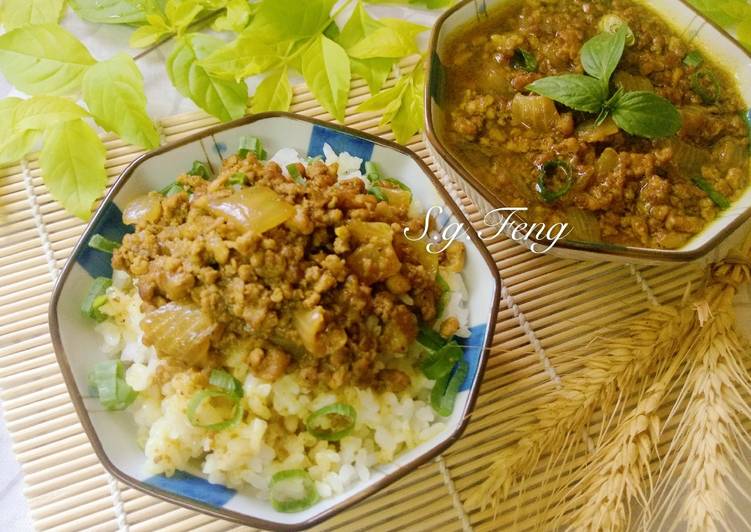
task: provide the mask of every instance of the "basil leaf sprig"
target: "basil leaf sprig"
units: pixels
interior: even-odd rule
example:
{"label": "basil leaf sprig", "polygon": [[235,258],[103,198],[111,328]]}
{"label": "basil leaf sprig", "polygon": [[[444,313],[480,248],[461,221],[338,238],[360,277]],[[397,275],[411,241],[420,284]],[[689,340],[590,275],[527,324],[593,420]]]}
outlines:
{"label": "basil leaf sprig", "polygon": [[552,99],[574,110],[598,115],[596,123],[601,124],[609,115],[619,128],[632,135],[648,138],[663,138],[675,135],[682,126],[682,120],[679,112],[671,102],[651,92],[641,91],[626,92],[620,89],[611,95],[610,80],[622,58],[630,29],[625,23],[614,33],[601,33],[584,44],[581,51],[581,63],[587,75],[570,74],[549,77],[538,80],[527,86],[530,91]]}

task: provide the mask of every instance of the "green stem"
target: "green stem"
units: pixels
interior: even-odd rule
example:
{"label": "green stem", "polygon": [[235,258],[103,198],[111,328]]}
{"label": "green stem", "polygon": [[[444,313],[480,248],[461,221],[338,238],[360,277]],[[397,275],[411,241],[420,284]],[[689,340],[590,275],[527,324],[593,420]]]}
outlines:
{"label": "green stem", "polygon": [[[154,44],[140,52],[133,57],[135,62],[156,50],[166,43],[172,40],[177,35],[175,32],[168,34],[160,40]],[[194,29],[206,23],[210,23],[225,10],[222,9],[211,12],[204,17],[193,22],[188,26],[188,30]]]}

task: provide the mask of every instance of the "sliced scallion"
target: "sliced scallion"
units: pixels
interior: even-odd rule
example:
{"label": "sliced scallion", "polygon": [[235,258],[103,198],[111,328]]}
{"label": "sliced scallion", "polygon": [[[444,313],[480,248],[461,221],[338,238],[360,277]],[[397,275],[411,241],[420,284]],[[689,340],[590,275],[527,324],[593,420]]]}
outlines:
{"label": "sliced scallion", "polygon": [[704,61],[703,57],[699,51],[695,50],[687,54],[684,58],[683,63],[687,66],[692,67],[690,68],[695,68],[701,65]]}
{"label": "sliced scallion", "polygon": [[111,254],[120,246],[120,242],[113,241],[106,238],[99,234],[95,234],[89,239],[88,246],[93,249],[106,253]]}
{"label": "sliced scallion", "polygon": [[429,380],[437,380],[450,373],[455,364],[460,361],[463,355],[463,350],[456,342],[452,341],[436,351],[430,354],[422,361],[421,368],[423,373]]}
{"label": "sliced scallion", "polygon": [[368,189],[368,193],[374,196],[380,201],[387,201],[387,199],[381,188],[378,186],[373,186]]}
{"label": "sliced scallion", "polygon": [[209,384],[226,392],[238,398],[242,398],[244,394],[242,385],[239,381],[226,371],[217,369],[212,369],[209,379]]}
{"label": "sliced scallion", "polygon": [[[189,421],[193,426],[207,429],[213,431],[221,431],[236,425],[242,418],[244,412],[239,398],[232,394],[223,390],[205,389],[194,394],[188,402],[186,412]],[[205,423],[200,420],[199,409],[205,402],[215,398],[224,399],[232,404],[232,412],[228,418],[218,422],[210,423]]]}
{"label": "sliced scallion", "polygon": [[692,178],[692,182],[700,189],[705,192],[710,199],[714,202],[716,206],[723,210],[730,208],[732,204],[730,200],[714,188],[711,183],[700,177],[696,176]]}
{"label": "sliced scallion", "polygon": [[191,168],[188,172],[188,175],[200,177],[206,180],[210,179],[212,174],[211,170],[206,163],[198,160],[195,160]]}
{"label": "sliced scallion", "polygon": [[165,197],[169,197],[184,191],[183,186],[178,183],[174,182],[165,187],[158,192]]}
{"label": "sliced scallion", "polygon": [[299,512],[311,507],[318,501],[319,495],[315,487],[315,483],[309,473],[300,469],[279,471],[272,476],[269,486],[272,506],[276,511],[287,513]]}
{"label": "sliced scallion", "polygon": [[89,384],[93,390],[95,390],[100,402],[107,410],[118,411],[126,409],[136,398],[138,394],[129,386],[125,380],[125,372],[123,364],[120,360],[110,360],[99,362],[94,368],[89,375]]}
{"label": "sliced scallion", "polygon": [[[352,406],[342,403],[334,403],[318,410],[311,414],[306,421],[306,427],[308,432],[319,439],[329,441],[338,441],[351,433],[355,426],[357,415],[356,411]],[[330,428],[322,428],[320,424],[323,420],[328,421]]]}
{"label": "sliced scallion", "polygon": [[436,283],[440,289],[441,293],[438,299],[436,311],[438,317],[441,317],[448,301],[449,296],[450,292],[450,287],[443,277],[439,273],[436,277]]}
{"label": "sliced scallion", "polygon": [[445,346],[447,342],[438,332],[423,324],[418,331],[417,341],[426,348],[431,351],[436,351]]}
{"label": "sliced scallion", "polygon": [[462,360],[457,363],[453,371],[448,373],[436,381],[431,393],[431,405],[437,414],[443,417],[449,417],[453,411],[458,393],[469,372],[469,366],[466,361]]}
{"label": "sliced scallion", "polygon": [[106,291],[112,284],[112,280],[104,277],[97,277],[93,282],[82,304],[81,310],[84,315],[98,322],[102,322],[107,319],[107,315],[103,313],[100,309],[107,301]]}
{"label": "sliced scallion", "polygon": [[246,180],[246,176],[244,173],[240,172],[236,172],[229,177],[228,182],[231,185],[244,185]]}
{"label": "sliced scallion", "polygon": [[305,180],[302,175],[300,171],[297,163],[291,163],[286,167],[289,174],[292,179],[298,184],[305,185]]}
{"label": "sliced scallion", "polygon": [[[537,184],[536,189],[541,198],[547,203],[552,203],[569,193],[573,185],[574,180],[572,167],[568,162],[561,160],[555,160],[547,162],[543,165],[540,171]],[[549,181],[559,170],[563,173],[564,183],[557,189],[553,189],[549,187]]]}
{"label": "sliced scallion", "polygon": [[705,68],[694,73],[690,78],[691,88],[701,99],[703,103],[708,105],[716,103],[720,98],[722,89],[719,80],[714,72]]}
{"label": "sliced scallion", "polygon": [[267,153],[263,146],[262,142],[257,137],[245,136],[246,137],[241,137],[238,148],[238,156],[242,159],[247,158],[248,154],[253,153],[259,161],[265,160],[267,156]]}
{"label": "sliced scallion", "polygon": [[515,50],[514,54],[511,61],[511,65],[515,68],[524,70],[530,72],[536,72],[538,69],[538,62],[536,58],[532,53],[520,48]]}

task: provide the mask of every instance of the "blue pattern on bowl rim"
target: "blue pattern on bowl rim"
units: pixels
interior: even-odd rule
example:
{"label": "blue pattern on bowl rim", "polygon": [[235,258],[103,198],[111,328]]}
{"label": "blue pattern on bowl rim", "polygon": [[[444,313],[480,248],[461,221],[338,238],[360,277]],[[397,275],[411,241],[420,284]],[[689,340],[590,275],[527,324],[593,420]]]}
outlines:
{"label": "blue pattern on bowl rim", "polygon": [[129,412],[105,412],[89,394],[86,379],[86,371],[105,356],[98,351],[99,340],[91,322],[81,316],[78,307],[93,277],[111,275],[110,255],[88,248],[86,242],[96,233],[118,240],[130,229],[121,222],[122,209],[133,198],[148,191],[161,189],[196,159],[203,160],[215,169],[220,168],[223,157],[242,135],[252,134],[261,138],[270,154],[283,147],[293,147],[312,156],[321,155],[324,143],[328,143],[338,153],[343,151],[378,163],[387,174],[397,176],[408,184],[424,207],[436,204],[449,208],[441,219],[441,227],[451,222],[470,224],[427,167],[417,156],[400,146],[353,130],[286,113],[271,113],[248,118],[221,126],[145,155],[132,163],[115,184],[77,245],[56,286],[50,309],[50,326],[57,357],[81,421],[99,457],[110,472],[126,484],[161,498],[213,515],[257,527],[283,529],[303,529],[322,521],[394,481],[444,450],[461,435],[475,402],[496,322],[500,282],[494,262],[477,235],[470,230],[467,239],[467,265],[464,276],[469,292],[471,337],[461,341],[470,370],[461,388],[454,413],[448,418],[446,431],[434,440],[402,454],[392,463],[377,467],[370,482],[357,484],[342,495],[323,500],[312,508],[298,514],[280,514],[265,503],[239,491],[212,484],[199,476],[199,472],[182,472],[170,478],[150,475],[143,467],[146,458],[136,444]]}

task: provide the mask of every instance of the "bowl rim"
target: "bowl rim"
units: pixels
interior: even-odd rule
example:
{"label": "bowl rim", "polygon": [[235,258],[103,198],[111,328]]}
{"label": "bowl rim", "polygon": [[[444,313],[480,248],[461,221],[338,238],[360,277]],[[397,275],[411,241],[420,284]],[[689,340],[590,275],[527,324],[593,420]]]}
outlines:
{"label": "bowl rim", "polygon": [[[508,205],[469,171],[451,152],[441,141],[433,120],[434,101],[432,88],[438,78],[435,65],[438,61],[438,41],[445,24],[451,16],[469,4],[477,5],[479,1],[485,7],[485,0],[463,0],[444,12],[437,20],[432,29],[427,53],[428,63],[424,95],[424,113],[425,133],[427,140],[440,157],[488,202],[496,208],[507,208],[515,206]],[[751,205],[733,218],[712,238],[695,250],[664,250],[603,243],[568,241],[563,240],[556,243],[556,248],[572,253],[594,253],[605,257],[609,255],[644,261],[651,261],[661,263],[683,263],[698,260],[706,256],[746,222],[751,218]],[[751,61],[751,53],[741,46],[730,33],[704,16],[693,6],[685,0],[674,0],[688,9],[704,22],[719,32],[739,51]],[[530,243],[546,247],[553,242],[529,235],[528,239]],[[515,222],[524,221],[514,212],[511,216]],[[694,239],[708,229],[706,226]]]}
{"label": "bowl rim", "polygon": [[[66,386],[84,430],[97,456],[107,472],[126,485],[147,494],[192,510],[237,523],[258,528],[287,531],[304,530],[322,522],[372,495],[440,455],[461,437],[466,428],[477,401],[497,323],[501,289],[501,278],[497,267],[490,253],[465,215],[436,176],[419,156],[407,148],[396,143],[355,129],[288,112],[268,112],[249,116],[209,128],[143,154],[128,165],[115,181],[97,209],[72,251],[55,283],[48,313],[48,320],[53,347]],[[146,161],[191,143],[211,137],[215,134],[260,121],[275,118],[285,118],[327,128],[369,141],[376,145],[391,149],[411,158],[434,186],[459,223],[464,223],[471,240],[480,253],[495,284],[493,299],[487,320],[487,326],[475,377],[469,390],[469,394],[460,425],[443,441],[434,448],[410,461],[365,489],[359,490],[343,501],[299,523],[281,523],[247,515],[236,511],[210,505],[151,486],[123,472],[111,462],[100,441],[78,388],[61,339],[59,321],[57,315],[60,296],[78,256],[104,213],[104,207],[112,202],[117,194],[139,166]]]}

